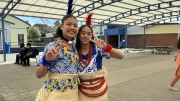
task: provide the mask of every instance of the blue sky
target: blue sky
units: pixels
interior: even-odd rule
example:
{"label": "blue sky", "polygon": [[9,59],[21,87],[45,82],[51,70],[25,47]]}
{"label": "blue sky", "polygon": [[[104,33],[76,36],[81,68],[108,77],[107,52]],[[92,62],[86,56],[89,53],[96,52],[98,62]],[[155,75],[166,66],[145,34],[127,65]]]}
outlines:
{"label": "blue sky", "polygon": [[[41,18],[31,17],[19,16],[15,16],[25,21],[30,21],[28,22],[32,25],[37,24],[43,24],[43,22],[39,19]],[[57,19],[49,19],[50,21],[54,23],[56,20]],[[80,26],[80,22],[78,22],[79,27]],[[85,22],[82,23],[85,24]]]}

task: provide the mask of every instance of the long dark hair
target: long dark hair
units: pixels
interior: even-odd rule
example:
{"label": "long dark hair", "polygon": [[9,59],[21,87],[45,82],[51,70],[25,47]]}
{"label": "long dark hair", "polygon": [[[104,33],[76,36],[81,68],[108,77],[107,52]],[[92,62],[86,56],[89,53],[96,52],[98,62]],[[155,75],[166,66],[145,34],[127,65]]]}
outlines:
{"label": "long dark hair", "polygon": [[[56,31],[56,33],[52,39],[51,38],[51,42],[56,38],[63,37],[63,33],[61,29],[60,30],[60,26],[59,26]],[[63,25],[65,20],[67,20],[69,18],[73,18],[77,21],[76,17],[70,14],[66,15],[65,15],[61,21],[62,21],[62,25]],[[72,40],[74,39],[73,37]]]}
{"label": "long dark hair", "polygon": [[177,43],[177,49],[180,50],[180,36]]}
{"label": "long dark hair", "polygon": [[[80,33],[84,27],[89,27],[91,29],[92,33],[94,32],[93,31],[91,27],[92,26],[86,25],[84,25],[80,27],[78,31],[78,33],[76,39],[76,45],[75,46],[77,50],[81,47],[81,43],[79,37]],[[94,40],[94,38],[92,34],[92,40]],[[90,41],[91,44],[94,45],[94,43]]]}

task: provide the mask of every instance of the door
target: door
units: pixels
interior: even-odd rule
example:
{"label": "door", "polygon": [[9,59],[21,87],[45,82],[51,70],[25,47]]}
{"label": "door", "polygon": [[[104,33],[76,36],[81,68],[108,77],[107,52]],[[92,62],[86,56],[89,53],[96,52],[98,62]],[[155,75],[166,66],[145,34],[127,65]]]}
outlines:
{"label": "door", "polygon": [[18,34],[18,45],[21,45],[19,44],[24,43],[24,34]]}

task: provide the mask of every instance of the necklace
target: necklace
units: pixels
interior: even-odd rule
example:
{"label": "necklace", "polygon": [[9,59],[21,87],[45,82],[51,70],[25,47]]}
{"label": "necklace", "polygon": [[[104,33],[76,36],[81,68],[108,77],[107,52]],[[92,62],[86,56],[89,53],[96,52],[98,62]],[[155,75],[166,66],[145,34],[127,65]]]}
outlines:
{"label": "necklace", "polygon": [[69,42],[67,43],[72,45],[73,43],[73,41],[70,41],[65,38],[66,37],[61,36],[61,38],[65,40],[67,42]]}
{"label": "necklace", "polygon": [[[81,48],[78,49],[79,58],[79,62],[82,68],[85,68],[90,64],[92,56],[92,52],[93,48],[92,50],[92,44],[89,44],[89,49],[88,56],[87,60],[84,61],[82,57]],[[84,63],[85,66],[83,66]],[[82,63],[83,63],[83,64],[82,65]]]}

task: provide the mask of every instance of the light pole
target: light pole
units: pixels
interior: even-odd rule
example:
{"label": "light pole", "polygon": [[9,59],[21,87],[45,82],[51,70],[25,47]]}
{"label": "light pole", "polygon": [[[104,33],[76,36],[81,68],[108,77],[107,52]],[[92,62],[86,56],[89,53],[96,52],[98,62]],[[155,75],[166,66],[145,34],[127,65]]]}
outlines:
{"label": "light pole", "polygon": [[28,31],[30,27],[27,27],[27,44],[28,42]]}

